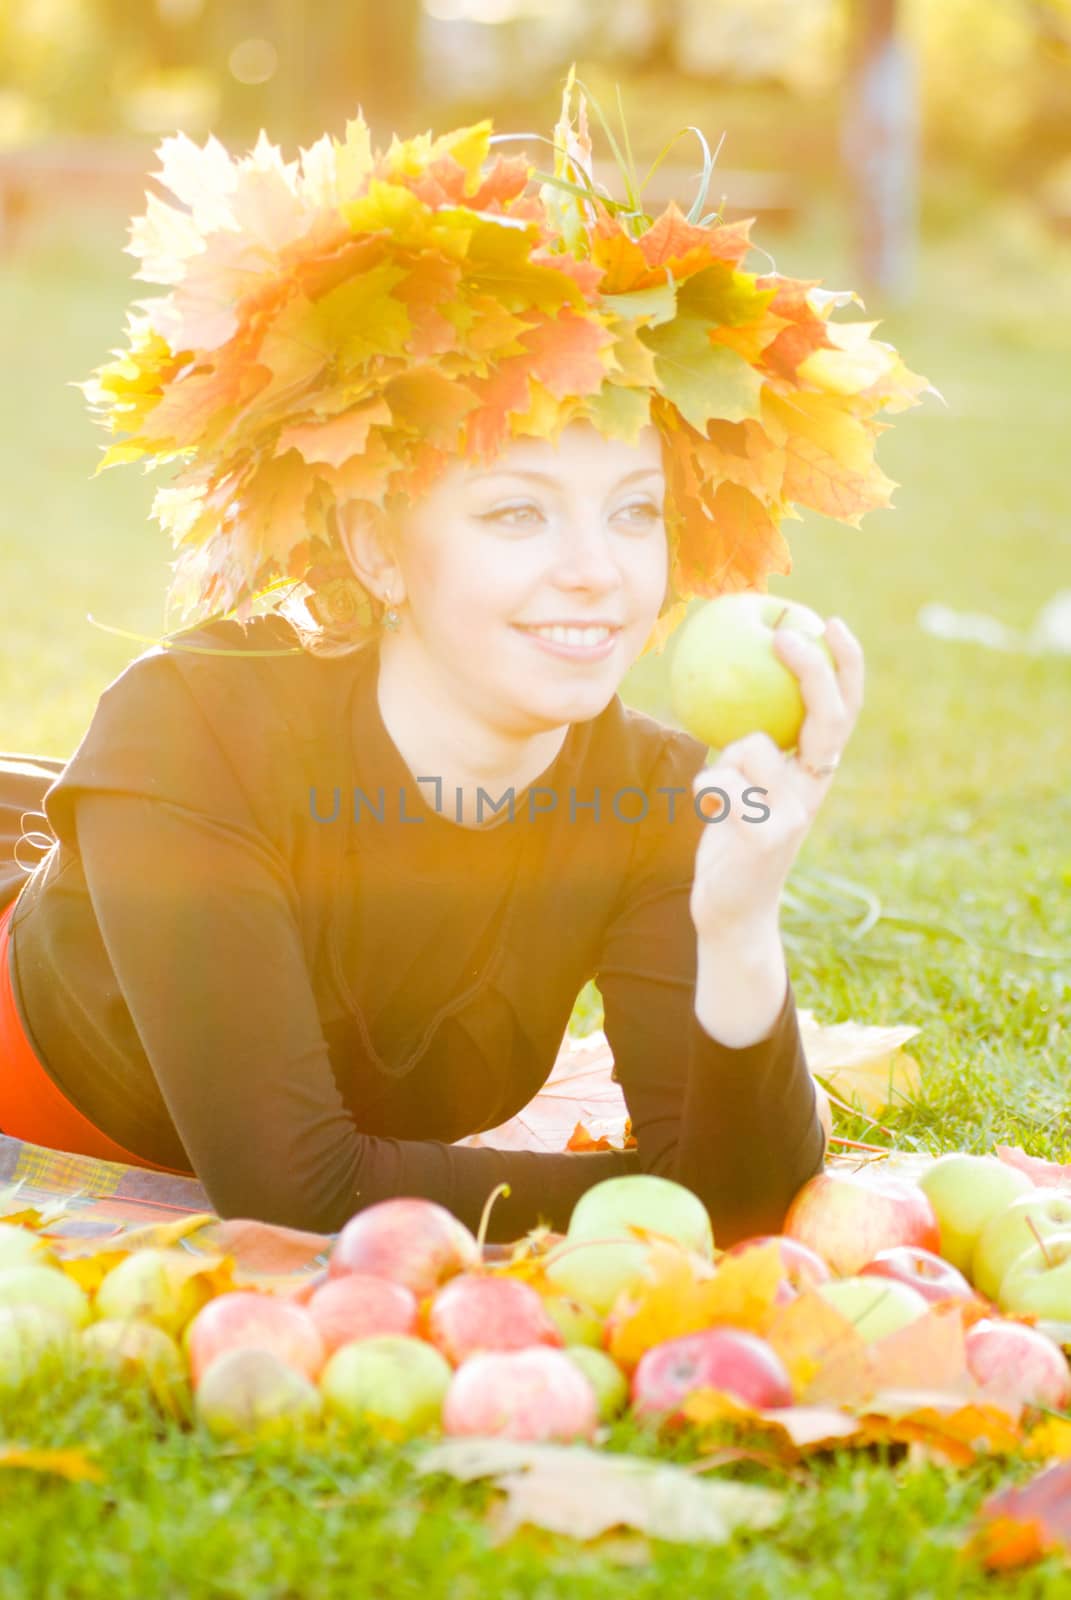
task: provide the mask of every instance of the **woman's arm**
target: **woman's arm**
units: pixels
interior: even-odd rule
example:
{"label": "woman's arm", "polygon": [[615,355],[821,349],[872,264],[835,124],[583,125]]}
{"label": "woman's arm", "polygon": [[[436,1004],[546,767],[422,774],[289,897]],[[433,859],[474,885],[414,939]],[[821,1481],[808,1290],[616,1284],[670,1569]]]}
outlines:
{"label": "woman's arm", "polygon": [[564,1231],[575,1200],[597,1179],[639,1169],[636,1152],[515,1152],[362,1134],[336,1087],[295,917],[296,895],[285,863],[264,836],[175,804],[135,795],[83,793],[77,799],[78,841],[91,900],[116,978],[176,1129],[200,1180],[220,1215],[252,1217],[314,1231],[336,1232],[357,1209],[394,1195],[417,1195],[439,1201],[475,1229],[488,1194],[502,1181],[512,1188],[493,1207],[488,1238],[515,1239],[542,1219]]}
{"label": "woman's arm", "polygon": [[[778,983],[767,966],[752,967],[753,952],[743,939],[729,945],[717,975],[717,998],[726,1004],[706,1010],[697,985],[697,937],[689,911],[695,832],[686,827],[666,837],[641,870],[604,940],[597,978],[605,1009],[605,1029],[630,1114],[641,1169],[686,1184],[708,1207],[719,1248],[754,1234],[778,1231],[795,1192],[821,1167],[825,1140],[799,1030],[794,998],[778,943]],[[688,783],[679,746],[669,752],[661,775],[667,783]],[[780,984],[783,994],[767,1022],[768,996]],[[752,1016],[743,1015],[759,992],[764,997]],[[741,1009],[729,1015],[738,996]]]}

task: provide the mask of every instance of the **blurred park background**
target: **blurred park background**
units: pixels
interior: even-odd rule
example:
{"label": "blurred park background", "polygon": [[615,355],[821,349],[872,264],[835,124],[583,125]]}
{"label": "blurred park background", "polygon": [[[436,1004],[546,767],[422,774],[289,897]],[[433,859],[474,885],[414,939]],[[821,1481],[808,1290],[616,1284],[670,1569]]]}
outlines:
{"label": "blurred park background", "polygon": [[[75,388],[119,341],[127,301],[144,293],[123,250],[130,214],[142,210],[159,139],[178,130],[246,150],[263,126],[289,157],[362,107],[376,143],[493,116],[496,132],[550,135],[570,61],[612,118],[620,95],[640,173],[671,144],[644,197],[655,212],[672,196],[688,209],[703,165],[695,125],[718,154],[709,202],[756,219],[753,267],[859,289],[878,328],[942,393],[893,420],[878,457],[899,486],[892,509],[869,514],[859,531],[809,515],[786,526],[795,566],[770,587],[848,620],[867,650],[868,704],[805,858],[811,884],[825,882],[825,899],[796,904],[812,934],[832,906],[829,957],[801,942],[793,970],[802,999],[890,1021],[940,1014],[959,1042],[948,1052],[944,1118],[960,1093],[964,1130],[981,1139],[986,1116],[1062,1127],[1066,1059],[1056,1049],[1071,943],[1071,617],[1051,610],[1071,588],[1071,0],[352,0],[330,7],[305,0],[0,0],[0,288],[4,333],[0,748],[67,757],[81,738],[104,687],[169,624],[163,609],[170,551],[147,513],[157,479],[131,467],[91,478],[103,442]],[[859,887],[879,898],[896,993],[852,951],[877,948],[844,935],[860,908]],[[665,716],[665,659],[637,663],[623,697]],[[955,1073],[985,1039],[986,1085],[956,1090]],[[549,148],[533,139],[504,147],[549,167]],[[593,119],[595,149],[614,194],[612,151]],[[1018,1029],[997,1029],[1011,1009]]]}

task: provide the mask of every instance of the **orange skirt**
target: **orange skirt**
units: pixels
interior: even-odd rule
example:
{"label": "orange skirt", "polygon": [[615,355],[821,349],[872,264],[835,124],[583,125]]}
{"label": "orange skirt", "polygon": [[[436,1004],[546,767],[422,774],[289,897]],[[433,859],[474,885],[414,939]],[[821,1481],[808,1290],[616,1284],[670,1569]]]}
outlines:
{"label": "orange skirt", "polygon": [[159,1166],[122,1147],[102,1133],[67,1100],[40,1062],[24,1032],[16,1004],[10,974],[11,959],[9,926],[15,905],[13,900],[0,915],[0,1133],[48,1148],[187,1177],[190,1171]]}

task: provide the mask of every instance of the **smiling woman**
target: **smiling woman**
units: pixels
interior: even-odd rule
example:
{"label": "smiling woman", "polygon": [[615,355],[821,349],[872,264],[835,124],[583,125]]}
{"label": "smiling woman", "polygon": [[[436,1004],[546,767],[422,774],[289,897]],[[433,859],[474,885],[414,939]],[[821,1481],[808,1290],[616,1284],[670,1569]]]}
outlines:
{"label": "smiling woman", "polygon": [[[491,123],[372,151],[361,118],[286,166],[267,142],[236,164],[216,142],[164,141],[164,180],[187,209],[155,203],[133,232],[144,275],[169,287],[130,324],[130,348],[87,386],[108,422],[131,435],[105,458],[181,461],[155,509],[178,550],[172,596],[194,620],[134,660],[102,694],[85,737],[57,776],[42,769],[37,797],[53,844],[19,884],[0,874],[0,1127],[17,1137],[196,1174],[220,1212],[334,1232],[356,1211],[391,1194],[431,1197],[475,1227],[488,1194],[504,1181],[489,1237],[509,1240],[542,1221],[563,1229],[580,1194],[612,1173],[655,1172],[691,1187],[709,1209],[719,1243],[777,1229],[794,1194],[821,1164],[824,1140],[778,931],[780,893],[862,701],[862,654],[843,623],[791,660],[808,710],[800,742],[817,768],[794,767],[768,740],[740,740],[711,766],[699,741],[623,705],[618,690],[633,660],[663,643],[692,595],[763,585],[788,563],[778,519],[795,502],[853,518],[888,494],[871,456],[879,409],[913,404],[922,386],[890,348],[829,320],[842,297],[743,269],[748,229],[669,210],[655,221],[592,185],[584,103],[573,128],[569,75],[552,175],[530,196],[528,163],[500,157],[485,171]],[[636,1144],[622,1151],[544,1153],[456,1145],[518,1113],[550,1075],[579,990],[594,977]],[[763,827],[741,807],[708,820],[699,787],[768,794]],[[310,796],[371,796],[371,818],[326,821]],[[505,792],[537,803],[482,815]]]}

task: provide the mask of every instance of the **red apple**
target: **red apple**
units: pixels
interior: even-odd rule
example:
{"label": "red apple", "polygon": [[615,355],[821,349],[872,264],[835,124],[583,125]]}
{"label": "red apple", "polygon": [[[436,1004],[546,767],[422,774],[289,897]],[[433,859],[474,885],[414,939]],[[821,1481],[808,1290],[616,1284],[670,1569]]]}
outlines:
{"label": "red apple", "polygon": [[976,1295],[971,1285],[959,1270],[940,1256],[929,1250],[910,1246],[897,1246],[878,1252],[874,1258],[860,1269],[860,1275],[883,1277],[906,1284],[914,1289],[930,1302],[937,1302],[952,1299],[973,1299]]}
{"label": "red apple", "polygon": [[565,1340],[536,1290],[520,1279],[479,1274],[458,1275],[437,1292],[426,1310],[426,1337],[455,1365],[480,1350],[513,1350],[539,1345],[561,1347]]}
{"label": "red apple", "polygon": [[680,1419],[679,1405],[694,1391],[705,1388],[716,1389],[753,1408],[786,1406],[792,1404],[791,1382],[780,1358],[768,1343],[752,1333],[729,1327],[715,1327],[670,1339],[646,1350],[632,1375],[631,1392],[634,1412],[638,1417]]}
{"label": "red apple", "polygon": [[456,1369],[443,1402],[443,1429],[447,1435],[490,1435],[528,1441],[592,1438],[598,1426],[598,1404],[592,1383],[563,1350],[535,1346],[520,1350],[486,1351],[471,1356]]}
{"label": "red apple", "polygon": [[268,1350],[282,1361],[310,1379],[315,1381],[324,1363],[326,1354],[320,1331],[306,1309],[270,1294],[247,1290],[234,1290],[218,1295],[200,1310],[186,1327],[185,1340],[192,1381],[196,1387],[207,1367],[216,1357],[229,1350],[256,1348]]}
{"label": "red apple", "polygon": [[329,1278],[336,1278],[352,1272],[366,1273],[403,1283],[419,1298],[432,1293],[454,1274],[477,1265],[482,1258],[476,1238],[449,1210],[431,1201],[414,1197],[398,1197],[379,1202],[354,1215],[343,1227],[329,1257]]}
{"label": "red apple", "polygon": [[785,1277],[779,1285],[775,1303],[781,1304],[796,1297],[805,1290],[829,1281],[832,1275],[826,1263],[813,1249],[797,1240],[783,1235],[762,1235],[738,1241],[725,1252],[725,1256],[739,1256],[752,1249],[774,1242],[778,1243]]}
{"label": "red apple", "polygon": [[979,1384],[1002,1393],[1024,1404],[1062,1410],[1071,1403],[1071,1373],[1064,1355],[1053,1341],[1035,1329],[1017,1322],[986,1318],[978,1321],[967,1330],[965,1342],[968,1364],[972,1375]]}
{"label": "red apple", "polygon": [[410,1334],[416,1331],[418,1304],[416,1297],[405,1285],[368,1274],[354,1272],[321,1284],[308,1299],[305,1308],[319,1329],[328,1355],[345,1343],[381,1334]]}
{"label": "red apple", "polygon": [[906,1244],[939,1253],[940,1239],[936,1215],[928,1197],[916,1183],[890,1175],[865,1175],[826,1171],[808,1181],[794,1199],[785,1220],[783,1232],[814,1249],[837,1275],[854,1275],[882,1250]]}

